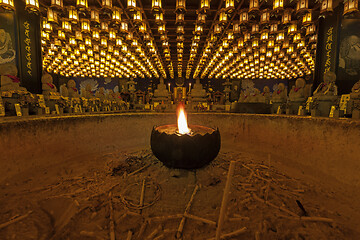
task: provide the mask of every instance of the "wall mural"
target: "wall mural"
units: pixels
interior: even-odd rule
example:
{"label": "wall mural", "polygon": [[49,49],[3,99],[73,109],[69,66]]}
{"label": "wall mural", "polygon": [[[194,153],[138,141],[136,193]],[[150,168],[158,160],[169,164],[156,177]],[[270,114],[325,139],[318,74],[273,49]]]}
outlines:
{"label": "wall mural", "polygon": [[342,82],[339,85],[339,90],[340,94],[346,93],[350,92],[352,87],[360,78],[360,23],[360,19],[343,19],[342,22],[340,37],[340,49],[339,56],[338,75],[338,79]]}
{"label": "wall mural", "polygon": [[16,64],[16,52],[15,45],[16,41],[15,34],[15,30],[14,17],[13,13],[0,13],[0,64],[5,64],[7,63]]}

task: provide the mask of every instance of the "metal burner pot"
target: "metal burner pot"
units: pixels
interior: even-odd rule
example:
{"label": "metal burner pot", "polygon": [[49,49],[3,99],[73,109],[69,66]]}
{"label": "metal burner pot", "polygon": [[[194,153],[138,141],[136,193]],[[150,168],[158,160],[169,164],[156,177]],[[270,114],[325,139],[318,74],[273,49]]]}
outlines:
{"label": "metal burner pot", "polygon": [[170,168],[193,169],[200,168],[210,163],[218,155],[221,144],[221,139],[219,130],[202,126],[194,125],[189,126],[192,131],[190,134],[178,134],[176,125],[164,125],[155,127],[154,127],[151,134],[151,149],[155,156],[166,166]]}

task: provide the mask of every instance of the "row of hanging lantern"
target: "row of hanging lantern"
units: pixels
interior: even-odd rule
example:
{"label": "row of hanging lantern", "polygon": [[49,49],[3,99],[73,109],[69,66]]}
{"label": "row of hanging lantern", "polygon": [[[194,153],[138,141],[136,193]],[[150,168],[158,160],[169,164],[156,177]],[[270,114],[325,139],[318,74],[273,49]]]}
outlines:
{"label": "row of hanging lantern", "polygon": [[[80,70],[76,74],[79,76],[120,76],[122,75],[136,77],[136,76],[143,77],[159,76],[152,62],[148,57],[144,49],[138,41],[128,29],[127,22],[121,20],[122,9],[112,6],[112,1],[107,0],[103,0],[102,10],[106,9],[111,17],[111,20],[100,19],[99,9],[92,8],[86,13],[88,6],[87,0],[77,0],[76,6],[71,6],[67,7],[68,17],[59,19],[57,16],[64,8],[62,0],[52,0],[51,5],[47,10],[46,18],[44,18],[42,26],[42,47],[45,53],[44,64],[44,68],[56,71],[65,75],[73,74],[74,69]],[[65,59],[64,64],[56,67],[66,68],[59,72],[55,67],[59,61],[50,61],[61,59]],[[89,14],[91,18],[84,18]],[[86,16],[82,18],[79,17],[81,11],[81,16]],[[90,67],[95,67],[86,71]],[[128,69],[124,73],[123,69]]]}

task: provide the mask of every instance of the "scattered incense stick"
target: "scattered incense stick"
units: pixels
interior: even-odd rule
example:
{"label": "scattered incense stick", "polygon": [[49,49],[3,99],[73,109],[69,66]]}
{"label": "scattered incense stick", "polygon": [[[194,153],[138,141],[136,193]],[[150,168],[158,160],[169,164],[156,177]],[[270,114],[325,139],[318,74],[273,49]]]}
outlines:
{"label": "scattered incense stick", "polygon": [[140,208],[139,210],[140,214],[142,213],[142,209],[141,209],[144,205],[145,188],[145,186],[146,180],[144,179],[142,183],[142,186],[140,198]]}
{"label": "scattered incense stick", "polygon": [[[245,227],[242,228],[237,230],[236,231],[225,234],[222,234],[219,239],[225,239],[234,237],[238,235],[246,232],[247,228]],[[215,240],[215,238],[209,238],[211,239],[207,239],[210,240]]]}
{"label": "scattered incense stick", "polygon": [[219,218],[217,224],[216,235],[215,239],[218,240],[221,238],[221,231],[223,224],[225,216],[225,211],[226,213],[228,199],[231,185],[232,176],[234,172],[235,166],[235,161],[231,161],[230,164],[228,172],[226,184],[224,190],[222,201],[221,205]]}
{"label": "scattered incense stick", "polygon": [[138,173],[139,172],[140,172],[150,166],[152,163],[150,163],[132,172],[127,175],[128,177]]}
{"label": "scattered incense stick", "polygon": [[131,240],[132,239],[132,235],[133,235],[132,231],[129,230],[128,233],[126,240]]}
{"label": "scattered incense stick", "polygon": [[12,224],[22,220],[28,217],[33,211],[30,211],[24,215],[18,217],[10,220],[7,222],[0,224],[0,229],[2,229]]}
{"label": "scattered incense stick", "polygon": [[216,223],[217,222],[213,221],[206,219],[193,215],[192,215],[188,213],[184,213],[184,216],[187,218],[199,221],[205,223],[212,225],[216,225]]}
{"label": "scattered incense stick", "polygon": [[[195,195],[199,189],[199,187],[200,186],[196,185],[189,201],[187,205],[185,210],[184,215],[189,212],[190,209],[195,196]],[[179,225],[176,235],[175,234],[176,239],[180,239],[182,235],[183,230],[186,218],[183,216]]]}
{"label": "scattered incense stick", "polygon": [[116,239],[115,234],[115,228],[113,212],[112,198],[112,194],[110,191],[109,196],[109,200],[110,216],[110,240],[114,240]]}

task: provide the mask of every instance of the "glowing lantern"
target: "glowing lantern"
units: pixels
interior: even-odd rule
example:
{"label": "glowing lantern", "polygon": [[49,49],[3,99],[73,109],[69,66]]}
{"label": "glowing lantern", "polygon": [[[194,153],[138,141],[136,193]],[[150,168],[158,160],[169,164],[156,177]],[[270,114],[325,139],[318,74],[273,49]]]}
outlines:
{"label": "glowing lantern", "polygon": [[234,0],[226,0],[225,5],[225,11],[228,13],[232,13],[234,10],[235,9],[234,4]]}
{"label": "glowing lantern", "polygon": [[209,0],[201,0],[200,6],[200,10],[205,13],[206,11],[210,9],[210,7]]}
{"label": "glowing lantern", "polygon": [[200,14],[202,13],[198,14],[197,21],[198,24],[205,24],[206,15],[204,14]]}
{"label": "glowing lantern", "polygon": [[195,28],[195,34],[199,35],[203,32],[203,28],[202,25],[196,25]]}
{"label": "glowing lantern", "polygon": [[290,23],[291,19],[291,14],[292,10],[290,9],[286,9],[283,14],[282,17],[282,24],[286,24]]}
{"label": "glowing lantern", "polygon": [[58,18],[57,13],[53,10],[49,8],[47,11],[47,21],[51,23],[56,23],[57,25],[58,21]]}
{"label": "glowing lantern", "polygon": [[63,0],[51,0],[51,8],[60,9],[64,8],[63,7]]}
{"label": "glowing lantern", "polygon": [[114,29],[110,29],[109,34],[109,40],[111,41],[115,41],[116,39],[116,31]]}
{"label": "glowing lantern", "polygon": [[91,8],[91,14],[90,12],[91,17],[91,19],[90,17],[91,22],[96,23],[100,23],[99,11],[97,9],[93,8],[92,10]]}
{"label": "glowing lantern", "polygon": [[246,10],[242,10],[239,14],[240,18],[239,17],[239,22],[240,24],[244,24],[248,22],[248,12]]}
{"label": "glowing lantern", "polygon": [[142,21],[142,13],[140,11],[136,11],[133,16],[133,19],[136,24],[140,24]]}
{"label": "glowing lantern", "polygon": [[267,46],[269,48],[273,48],[274,46],[274,40],[269,40]]}
{"label": "glowing lantern", "polygon": [[261,39],[263,41],[269,40],[268,39],[268,31],[267,30],[263,30],[261,34],[260,40]]}
{"label": "glowing lantern", "polygon": [[293,38],[293,42],[296,43],[300,41],[301,39],[301,34],[300,33],[296,33]]}
{"label": "glowing lantern", "polygon": [[308,0],[298,0],[296,7],[296,11],[299,12],[304,11],[308,11]]}
{"label": "glowing lantern", "polygon": [[315,33],[316,32],[316,28],[315,24],[312,24],[306,28],[306,35],[310,35]]}
{"label": "glowing lantern", "polygon": [[241,30],[239,23],[233,23],[233,30],[234,34],[239,34]]}
{"label": "glowing lantern", "polygon": [[142,23],[139,28],[139,32],[141,33],[145,33],[147,28],[147,25],[144,23]]}
{"label": "glowing lantern", "polygon": [[124,21],[122,21],[120,27],[120,32],[124,33],[128,33],[128,23]]}
{"label": "glowing lantern", "polygon": [[270,11],[267,9],[266,9],[262,11],[260,19],[260,24],[264,24],[269,23],[270,19]]}
{"label": "glowing lantern", "polygon": [[323,0],[321,4],[320,13],[333,12],[333,0]]}
{"label": "glowing lantern", "polygon": [[78,18],[78,13],[76,8],[72,6],[71,5],[68,9],[68,17],[69,19],[72,23],[77,24],[79,17]]}
{"label": "glowing lantern", "polygon": [[285,0],[274,0],[273,3],[273,10],[281,10],[283,9],[284,1]]}
{"label": "glowing lantern", "polygon": [[77,2],[76,6],[79,10],[83,11],[81,10],[84,10],[88,8],[88,0],[77,0]]}
{"label": "glowing lantern", "polygon": [[165,32],[165,25],[161,25],[158,27],[158,31],[160,35],[164,34]]}
{"label": "glowing lantern", "polygon": [[67,32],[71,32],[72,27],[71,29],[71,23],[70,22],[66,20],[62,20],[62,29]]}
{"label": "glowing lantern", "polygon": [[302,23],[303,25],[307,25],[312,23],[312,14],[311,12],[307,12],[307,13],[303,15]]}
{"label": "glowing lantern", "polygon": [[251,27],[252,30],[251,31],[252,33],[256,33],[259,32],[259,25],[257,24],[252,24],[252,29]]}
{"label": "glowing lantern", "polygon": [[344,1],[344,11],[343,15],[349,14],[350,13],[358,11],[358,0],[346,0],[348,1]]}
{"label": "glowing lantern", "polygon": [[82,41],[83,40],[82,35],[83,34],[79,31],[75,31],[75,36],[76,40]]}
{"label": "glowing lantern", "polygon": [[127,0],[127,9],[130,11],[135,11],[136,9],[136,0]]}
{"label": "glowing lantern", "polygon": [[76,39],[73,37],[69,37],[69,42],[70,46],[76,46]]}
{"label": "glowing lantern", "polygon": [[85,37],[85,45],[89,47],[93,46],[92,45],[91,38],[87,37],[86,39]]}
{"label": "glowing lantern", "polygon": [[273,33],[278,31],[278,24],[276,23],[274,23],[270,25],[270,32]]}
{"label": "glowing lantern", "polygon": [[156,12],[161,11],[162,5],[162,4],[161,0],[152,0],[152,11]]}
{"label": "glowing lantern", "polygon": [[40,11],[39,6],[39,1],[37,0],[26,0],[25,2],[26,4],[25,9],[30,12],[34,12],[36,13]]}
{"label": "glowing lantern", "polygon": [[100,31],[97,29],[93,29],[92,32],[92,38],[97,41],[101,40],[100,39]]}
{"label": "glowing lantern", "polygon": [[276,37],[276,41],[279,42],[284,41],[284,32],[279,32]]}
{"label": "glowing lantern", "polygon": [[288,27],[288,35],[290,35],[294,34],[297,30],[297,25],[294,23],[292,24]]}
{"label": "glowing lantern", "polygon": [[222,30],[221,25],[217,24],[215,24],[214,29],[214,34],[220,34]]}
{"label": "glowing lantern", "polygon": [[219,17],[219,22],[222,24],[226,24],[227,20],[227,15],[225,11],[221,11]]}
{"label": "glowing lantern", "polygon": [[179,12],[185,12],[186,10],[185,4],[185,0],[176,0],[176,10],[174,11]]}
{"label": "glowing lantern", "polygon": [[245,42],[250,41],[251,37],[251,34],[249,33],[244,33],[244,40]]}
{"label": "glowing lantern", "polygon": [[116,7],[114,7],[112,11],[112,21],[115,23],[119,23],[121,20],[121,14],[122,12],[120,8]]}
{"label": "glowing lantern", "polygon": [[259,45],[259,40],[257,39],[253,39],[252,43],[252,47],[255,48],[257,48]]}
{"label": "glowing lantern", "polygon": [[65,40],[66,39],[66,35],[65,34],[62,30],[58,30],[58,38],[61,40]]}
{"label": "glowing lantern", "polygon": [[255,11],[259,11],[259,0],[250,0],[249,7],[249,13]]}
{"label": "glowing lantern", "polygon": [[177,33],[180,34],[184,34],[184,26],[178,26],[177,29]]}
{"label": "glowing lantern", "polygon": [[81,19],[81,31],[85,33],[90,33],[90,20],[86,19]]}

